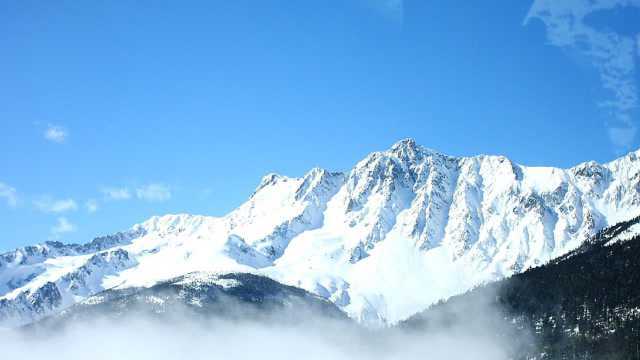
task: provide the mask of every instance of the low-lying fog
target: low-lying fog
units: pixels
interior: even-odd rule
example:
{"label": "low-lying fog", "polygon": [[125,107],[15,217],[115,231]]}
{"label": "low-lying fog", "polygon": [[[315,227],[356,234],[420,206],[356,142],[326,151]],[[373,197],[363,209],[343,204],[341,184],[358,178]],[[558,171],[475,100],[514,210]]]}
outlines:
{"label": "low-lying fog", "polygon": [[201,323],[161,322],[144,319],[129,319],[118,323],[106,320],[87,325],[71,325],[62,330],[41,332],[3,330],[0,334],[0,353],[4,359],[63,359],[68,360],[133,359],[290,359],[415,359],[499,360],[507,358],[504,347],[489,336],[471,335],[463,329],[438,332],[420,333],[401,330],[368,330],[348,323],[326,321],[322,319],[309,319],[304,324],[292,325],[269,325],[251,322],[210,321],[205,324]]}

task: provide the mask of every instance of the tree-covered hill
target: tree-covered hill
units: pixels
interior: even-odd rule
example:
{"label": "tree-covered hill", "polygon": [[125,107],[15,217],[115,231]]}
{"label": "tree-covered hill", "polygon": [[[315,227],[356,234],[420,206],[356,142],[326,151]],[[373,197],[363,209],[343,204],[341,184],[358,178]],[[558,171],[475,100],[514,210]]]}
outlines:
{"label": "tree-covered hill", "polygon": [[404,322],[403,327],[421,331],[443,327],[466,327],[469,331],[490,332],[510,346],[516,359],[640,359],[640,217],[606,228],[574,251],[546,265],[532,269],[499,282],[480,287],[436,305]]}

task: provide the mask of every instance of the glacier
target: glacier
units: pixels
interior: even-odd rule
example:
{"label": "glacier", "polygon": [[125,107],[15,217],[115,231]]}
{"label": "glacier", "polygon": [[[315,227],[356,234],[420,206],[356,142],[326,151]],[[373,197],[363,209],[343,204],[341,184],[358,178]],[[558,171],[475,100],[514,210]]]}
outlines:
{"label": "glacier", "polygon": [[10,327],[28,324],[81,302],[103,290],[148,287],[186,274],[199,272],[220,273],[242,272],[265,276],[287,285],[298,287],[330,301],[355,320],[371,326],[383,326],[397,323],[437,302],[480,285],[519,273],[568,253],[604,227],[640,215],[640,150],[604,164],[586,162],[568,169],[522,166],[503,156],[452,157],[421,146],[411,139],[404,139],[385,151],[371,153],[347,172],[336,172],[315,168],[299,179],[276,174],[265,175],[247,202],[223,217],[182,214],[155,216],[120,233],[101,237],[82,245],[51,242],[25,247],[0,255],[0,327]]}

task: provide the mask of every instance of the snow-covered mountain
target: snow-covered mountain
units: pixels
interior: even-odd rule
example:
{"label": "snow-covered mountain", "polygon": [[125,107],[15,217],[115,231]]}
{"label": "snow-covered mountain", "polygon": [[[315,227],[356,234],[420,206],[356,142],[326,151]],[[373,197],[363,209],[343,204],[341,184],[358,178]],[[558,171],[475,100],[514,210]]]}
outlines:
{"label": "snow-covered mountain", "polygon": [[373,152],[345,174],[315,168],[301,178],[290,178],[275,174],[265,176],[250,199],[225,217],[174,215],[154,217],[122,233],[96,239],[85,245],[67,245],[53,242],[18,249],[0,256],[0,323],[6,326],[28,323],[72,305],[104,289],[148,286],[192,272],[202,271],[219,273],[246,272],[266,276],[288,285],[299,287],[331,301],[353,318],[368,324],[394,323],[420,311],[436,301],[465,291],[478,284],[518,273],[567,253],[604,227],[640,214],[640,150],[606,164],[587,162],[568,169],[521,166],[502,156],[451,157],[423,147],[409,139],[398,142],[385,152]]}
{"label": "snow-covered mountain", "polygon": [[147,288],[129,288],[105,290],[35,324],[32,329],[59,329],[67,325],[77,325],[82,322],[95,323],[96,320],[113,320],[117,321],[143,318],[149,320],[168,321],[174,325],[176,320],[188,323],[194,321],[215,319],[257,322],[266,322],[270,325],[286,323],[300,323],[311,316],[336,321],[348,320],[345,314],[333,304],[325,299],[298,288],[284,285],[267,277],[244,273],[214,274],[203,272],[185,274],[177,278],[164,281]]}

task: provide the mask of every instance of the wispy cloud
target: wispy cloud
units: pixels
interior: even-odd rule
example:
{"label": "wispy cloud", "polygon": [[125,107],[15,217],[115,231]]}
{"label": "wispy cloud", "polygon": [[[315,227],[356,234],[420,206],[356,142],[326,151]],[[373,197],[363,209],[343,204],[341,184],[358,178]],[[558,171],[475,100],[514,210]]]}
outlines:
{"label": "wispy cloud", "polygon": [[636,34],[632,36],[620,34],[608,29],[596,29],[586,20],[590,15],[603,11],[626,7],[640,7],[640,0],[605,0],[601,1],[585,0],[562,1],[552,0],[535,0],[524,21],[525,25],[532,19],[537,19],[543,22],[547,31],[547,38],[551,45],[570,49],[586,57],[598,71],[603,88],[611,94],[611,98],[601,102],[601,106],[611,111],[611,115],[606,125],[609,137],[617,152],[627,151],[635,139],[637,128],[633,115],[638,106],[638,90],[636,82],[636,56],[640,56],[640,35]]}
{"label": "wispy cloud", "polygon": [[98,201],[94,199],[90,199],[86,201],[85,206],[86,209],[88,213],[94,213],[98,211],[99,207]]}
{"label": "wispy cloud", "polygon": [[57,222],[50,230],[50,239],[59,239],[63,234],[70,233],[76,231],[76,226],[69,221],[66,217],[58,217]]}
{"label": "wispy cloud", "polygon": [[169,200],[172,196],[171,188],[167,185],[159,183],[151,183],[146,185],[137,187],[132,189],[128,187],[105,187],[101,189],[101,191],[107,200],[128,200],[134,198],[145,201],[154,202],[160,202]]}
{"label": "wispy cloud", "polygon": [[131,193],[128,188],[124,187],[106,187],[101,189],[101,191],[107,200],[127,200],[131,198]]}
{"label": "wispy cloud", "polygon": [[49,124],[46,129],[44,133],[44,138],[52,142],[60,144],[65,142],[68,137],[68,131],[62,127],[50,124]]}
{"label": "wispy cloud", "polygon": [[17,193],[16,189],[4,183],[0,182],[0,198],[3,198],[6,202],[8,206],[12,207],[16,207],[17,205]]}
{"label": "wispy cloud", "polygon": [[69,211],[74,211],[78,209],[77,203],[72,199],[63,199],[57,200],[47,196],[46,196],[34,201],[34,205],[41,211],[49,213],[61,213]]}
{"label": "wispy cloud", "polygon": [[136,189],[136,194],[139,199],[147,201],[156,202],[160,202],[165,201],[170,199],[172,195],[169,187],[163,184],[153,183]]}

